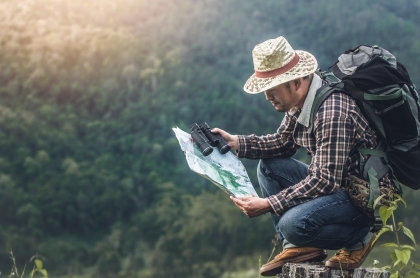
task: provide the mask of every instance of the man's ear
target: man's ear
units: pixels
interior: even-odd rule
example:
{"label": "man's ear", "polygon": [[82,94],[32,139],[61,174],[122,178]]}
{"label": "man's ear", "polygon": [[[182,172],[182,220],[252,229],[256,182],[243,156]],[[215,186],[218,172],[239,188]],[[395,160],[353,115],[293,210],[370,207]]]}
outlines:
{"label": "man's ear", "polygon": [[303,78],[300,78],[293,80],[293,83],[295,87],[295,90],[299,90],[300,87],[302,83],[301,80]]}

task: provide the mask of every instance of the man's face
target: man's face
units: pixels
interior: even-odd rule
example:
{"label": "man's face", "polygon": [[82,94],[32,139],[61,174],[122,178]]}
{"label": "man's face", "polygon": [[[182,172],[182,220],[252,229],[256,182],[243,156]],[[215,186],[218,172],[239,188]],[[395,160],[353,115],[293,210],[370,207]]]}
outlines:
{"label": "man's face", "polygon": [[268,90],[264,92],[265,95],[267,100],[271,102],[271,103],[278,112],[284,112],[288,111],[295,106],[296,106],[296,94],[294,94],[294,89],[293,82],[289,82],[289,83],[282,84]]}

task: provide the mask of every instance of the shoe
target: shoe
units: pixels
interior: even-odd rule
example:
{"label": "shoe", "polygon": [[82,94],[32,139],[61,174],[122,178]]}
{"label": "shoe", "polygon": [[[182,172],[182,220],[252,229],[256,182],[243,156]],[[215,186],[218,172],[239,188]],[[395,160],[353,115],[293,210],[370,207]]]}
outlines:
{"label": "shoe", "polygon": [[283,265],[290,262],[292,263],[307,262],[320,262],[324,260],[327,256],[326,250],[312,247],[296,247],[292,248],[285,249],[279,254],[271,261],[261,267],[260,272],[261,276],[273,276],[281,272]]}
{"label": "shoe", "polygon": [[339,269],[348,270],[352,270],[361,266],[374,246],[373,242],[377,236],[373,233],[371,240],[366,244],[364,248],[357,250],[352,250],[342,249],[332,257],[326,261],[325,266],[332,268]]}

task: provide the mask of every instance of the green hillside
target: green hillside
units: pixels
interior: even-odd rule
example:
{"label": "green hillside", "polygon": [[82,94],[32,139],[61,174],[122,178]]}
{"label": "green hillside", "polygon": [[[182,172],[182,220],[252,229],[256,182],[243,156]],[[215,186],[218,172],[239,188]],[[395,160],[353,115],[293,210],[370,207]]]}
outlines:
{"label": "green hillside", "polygon": [[[46,258],[44,265],[52,277],[172,277],[219,278],[225,273],[258,268],[259,256],[264,263],[270,254],[274,232],[268,215],[250,220],[238,210],[224,193],[208,181],[190,171],[171,128],[177,126],[185,130],[194,122],[207,122],[235,134],[267,134],[276,130],[282,118],[261,95],[247,95],[241,88],[253,71],[251,52],[255,44],[283,34],[296,49],[303,49],[315,54],[323,70],[333,64],[340,53],[358,44],[377,44],[391,51],[408,69],[414,82],[420,85],[420,1],[408,0],[403,3],[388,0],[320,1],[298,0],[294,1],[274,0],[257,1],[231,0],[117,0],[0,0],[0,271],[5,274],[12,266],[8,251],[13,250],[20,270],[35,253]],[[398,217],[416,235],[420,235],[419,193],[407,190],[404,195],[409,207],[400,211]],[[258,193],[255,168],[258,162],[243,160]],[[308,163],[306,152],[301,151],[297,157]],[[386,261],[388,255],[381,253],[381,260]]]}

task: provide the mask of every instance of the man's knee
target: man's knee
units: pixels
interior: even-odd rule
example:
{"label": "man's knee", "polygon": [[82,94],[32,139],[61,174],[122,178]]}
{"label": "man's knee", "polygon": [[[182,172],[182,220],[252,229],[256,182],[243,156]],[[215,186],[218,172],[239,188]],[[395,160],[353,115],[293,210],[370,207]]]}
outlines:
{"label": "man's knee", "polygon": [[293,213],[292,211],[288,211],[288,213],[283,214],[278,223],[278,228],[281,233],[287,241],[298,246],[302,241],[306,241],[308,236],[308,232],[305,227],[305,218],[302,213],[297,213],[299,212]]}

